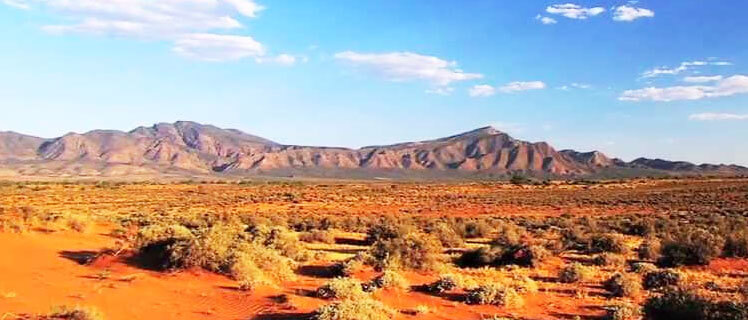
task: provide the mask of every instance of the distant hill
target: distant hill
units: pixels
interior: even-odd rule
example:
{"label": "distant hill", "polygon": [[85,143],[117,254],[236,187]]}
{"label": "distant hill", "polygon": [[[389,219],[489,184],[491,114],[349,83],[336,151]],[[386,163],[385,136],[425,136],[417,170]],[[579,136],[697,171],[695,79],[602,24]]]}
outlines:
{"label": "distant hill", "polygon": [[254,175],[285,176],[295,175],[345,178],[410,177],[446,178],[453,177],[501,177],[519,173],[531,176],[556,177],[672,175],[748,175],[748,168],[734,165],[695,164],[684,162],[642,158],[627,162],[609,157],[600,152],[558,151],[545,142],[528,142],[516,139],[492,127],[486,127],[440,139],[379,146],[370,146],[356,149],[286,145],[239,131],[191,122],[180,121],[175,123],[162,123],[147,127],[140,127],[128,132],[109,130],[97,130],[81,134],[71,133],[52,139],[44,139],[11,132],[0,132],[0,176],[105,177],[122,177],[136,175],[207,176],[250,176]]}

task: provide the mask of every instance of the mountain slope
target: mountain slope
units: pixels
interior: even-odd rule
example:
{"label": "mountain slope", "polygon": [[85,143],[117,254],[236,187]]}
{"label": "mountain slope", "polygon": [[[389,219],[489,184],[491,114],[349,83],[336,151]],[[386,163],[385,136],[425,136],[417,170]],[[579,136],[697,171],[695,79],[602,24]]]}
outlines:
{"label": "mountain slope", "polygon": [[629,163],[616,159],[612,159],[599,152],[558,151],[545,142],[532,143],[516,139],[490,126],[439,139],[379,146],[369,146],[358,149],[286,145],[231,129],[224,129],[192,122],[181,121],[172,124],[161,123],[148,127],[140,127],[128,132],[109,130],[96,130],[81,134],[71,133],[52,139],[44,139],[8,132],[0,132],[0,161],[6,173],[9,169],[24,175],[55,175],[78,176],[150,174],[227,174],[231,175],[280,174],[291,171],[323,174],[333,172],[355,173],[364,175],[390,171],[402,172],[404,176],[421,174],[456,175],[506,175],[519,172],[531,175],[556,176],[560,177],[592,175],[611,170],[622,171],[634,175],[641,171],[674,174],[712,174],[735,175],[748,173],[748,169],[738,166],[695,164],[641,158]]}

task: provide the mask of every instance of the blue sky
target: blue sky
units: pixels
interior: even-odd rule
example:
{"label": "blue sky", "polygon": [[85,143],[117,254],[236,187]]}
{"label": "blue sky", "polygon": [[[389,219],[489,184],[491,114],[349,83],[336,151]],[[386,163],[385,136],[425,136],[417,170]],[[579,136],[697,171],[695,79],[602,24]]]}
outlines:
{"label": "blue sky", "polygon": [[0,128],[45,137],[100,128],[127,130],[152,123],[190,120],[238,129],[283,143],[353,147],[441,137],[490,124],[521,139],[550,142],[559,149],[598,150],[628,160],[642,156],[701,162],[748,164],[748,24],[745,20],[748,2],[740,0],[719,1],[695,0],[669,1],[429,1],[119,0],[0,0]]}

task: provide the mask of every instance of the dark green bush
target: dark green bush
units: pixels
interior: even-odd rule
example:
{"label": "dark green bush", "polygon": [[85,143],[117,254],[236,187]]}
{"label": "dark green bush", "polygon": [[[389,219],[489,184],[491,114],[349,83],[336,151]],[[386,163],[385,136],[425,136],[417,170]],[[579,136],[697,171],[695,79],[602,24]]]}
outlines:
{"label": "dark green bush", "polygon": [[680,280],[680,275],[674,272],[667,270],[659,270],[657,271],[653,271],[645,274],[643,281],[643,287],[648,290],[652,289],[656,289],[669,286],[673,286],[678,284]]}

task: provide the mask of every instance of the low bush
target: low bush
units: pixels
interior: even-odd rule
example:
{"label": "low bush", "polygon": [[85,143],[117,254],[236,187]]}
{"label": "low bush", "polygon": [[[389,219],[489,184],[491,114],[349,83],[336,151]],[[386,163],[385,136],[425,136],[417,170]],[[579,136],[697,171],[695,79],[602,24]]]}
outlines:
{"label": "low bush", "polygon": [[470,304],[491,305],[505,306],[510,305],[521,305],[523,301],[521,296],[512,288],[497,284],[492,283],[490,284],[482,285],[476,288],[467,290],[466,299],[466,303]]}
{"label": "low bush", "polygon": [[675,267],[687,265],[707,265],[713,258],[717,257],[722,253],[724,246],[724,240],[719,236],[700,229],[698,230],[692,230],[682,231],[671,239],[666,240],[662,242],[661,255],[658,261],[658,265],[665,267]]}
{"label": "low bush", "polygon": [[606,313],[603,319],[606,320],[633,320],[641,318],[641,308],[637,305],[632,304],[628,303],[620,303],[604,307]]}
{"label": "low bush", "polygon": [[723,255],[727,257],[748,258],[748,232],[744,231],[742,232],[738,232],[730,235],[726,238],[725,245],[723,251]]}
{"label": "low bush", "polygon": [[661,244],[659,240],[654,238],[645,240],[638,248],[637,252],[639,259],[646,260],[655,261],[659,258],[661,249]]}
{"label": "low bush", "polygon": [[604,288],[614,297],[630,297],[634,296],[640,292],[641,288],[641,280],[637,277],[620,273],[617,273],[603,283]]}
{"label": "low bush", "polygon": [[443,249],[440,242],[431,236],[425,234],[413,232],[393,238],[377,240],[371,247],[369,252],[377,269],[383,270],[389,268],[401,268],[417,270],[433,270],[439,263],[441,254]]}
{"label": "low bush", "polygon": [[480,238],[488,236],[491,232],[493,228],[489,224],[482,220],[475,221],[471,220],[463,221],[456,224],[455,229],[458,234],[465,239]]}
{"label": "low bush", "polygon": [[601,252],[617,253],[621,254],[626,252],[626,248],[625,243],[623,236],[616,234],[594,234],[589,240],[587,251],[591,253],[603,253]]}
{"label": "low bush", "polygon": [[446,276],[442,276],[437,280],[431,283],[427,284],[422,287],[422,291],[429,293],[435,294],[439,294],[456,289],[457,285],[456,281],[452,277]]}
{"label": "low bush", "polygon": [[463,238],[451,227],[444,223],[436,223],[426,227],[424,231],[428,234],[434,237],[440,241],[443,247],[448,248],[455,248],[463,246],[464,244]]}
{"label": "low bush", "polygon": [[583,282],[587,280],[591,277],[591,272],[588,268],[583,265],[579,263],[573,263],[566,266],[559,271],[558,278],[560,282],[565,283],[570,283]]}
{"label": "low bush", "polygon": [[620,267],[626,265],[626,260],[624,256],[615,254],[607,253],[604,253],[597,255],[593,258],[592,263],[598,266],[603,266]]}
{"label": "low bush", "polygon": [[490,248],[484,247],[464,252],[460,257],[455,260],[455,264],[464,268],[477,268],[487,266],[493,266],[516,265],[526,267],[532,267],[537,265],[549,256],[548,250],[541,246],[530,246],[521,244],[519,245],[512,245],[505,247],[497,247],[495,246]]}
{"label": "low bush", "polygon": [[325,299],[353,299],[366,298],[367,294],[363,290],[362,284],[356,280],[349,278],[336,278],[329,281],[324,285],[317,289],[316,294],[317,297]]}
{"label": "low bush", "polygon": [[748,319],[748,304],[729,301],[710,301],[691,292],[680,289],[667,290],[664,294],[647,299],[643,307],[645,318],[649,320],[668,320],[672,319],[687,320],[743,320]]}
{"label": "low bush", "polygon": [[372,282],[373,286],[380,288],[386,288],[409,289],[409,283],[406,278],[399,273],[395,271],[391,270],[385,270],[382,274],[376,277]]}
{"label": "low bush", "polygon": [[335,243],[335,237],[331,232],[318,230],[319,231],[311,231],[300,234],[299,239],[304,242],[315,243],[320,243],[331,244]]}
{"label": "low bush", "polygon": [[60,306],[54,308],[48,315],[41,317],[41,319],[58,320],[103,320],[104,317],[97,309],[88,307],[82,307],[78,306],[74,307],[64,306]]}
{"label": "low bush", "polygon": [[661,288],[669,286],[674,286],[678,284],[680,280],[680,275],[672,271],[666,270],[660,270],[654,271],[644,274],[643,287],[648,290]]}
{"label": "low bush", "polygon": [[394,317],[395,311],[378,301],[368,298],[363,298],[354,300],[345,300],[324,306],[316,310],[312,318],[315,320],[389,320]]}

